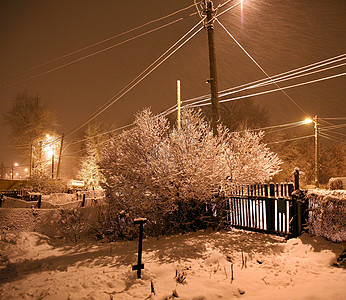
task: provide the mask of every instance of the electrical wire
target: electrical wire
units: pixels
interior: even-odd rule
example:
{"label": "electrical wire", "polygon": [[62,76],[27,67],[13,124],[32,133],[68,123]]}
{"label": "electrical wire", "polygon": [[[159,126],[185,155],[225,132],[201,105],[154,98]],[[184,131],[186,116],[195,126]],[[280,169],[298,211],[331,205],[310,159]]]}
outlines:
{"label": "electrical wire", "polygon": [[346,124],[339,124],[337,125],[325,126],[325,127],[318,129],[321,131],[326,131],[338,128],[346,127]]}
{"label": "electrical wire", "polygon": [[309,114],[295,101],[282,89],[281,88],[270,76],[257,62],[245,49],[235,38],[224,26],[216,17],[216,20],[220,25],[226,32],[234,41],[243,51],[256,65],[277,87],[285,96],[301,110],[305,115],[309,116]]}
{"label": "electrical wire", "polygon": [[321,133],[318,135],[324,138],[338,142],[345,143],[345,140],[342,140],[342,139],[338,137],[334,137],[325,133]]}
{"label": "electrical wire", "polygon": [[[243,88],[229,92],[220,92],[219,95],[220,99],[222,97],[229,96],[227,95],[238,93],[242,91],[251,89],[261,87],[272,84],[272,82],[268,81],[266,81],[266,82],[260,85],[252,85],[245,88]],[[332,68],[340,67],[341,66],[346,65],[346,63],[330,67],[323,69],[311,72],[310,72],[296,76],[279,80],[274,81],[276,82],[280,82],[295,79],[299,77],[306,76],[331,69]],[[181,102],[185,103],[199,98],[203,100],[194,103],[202,103],[210,100],[210,95],[205,95],[207,96],[203,96],[183,101]]]}
{"label": "electrical wire", "polygon": [[[283,78],[287,78],[286,80],[297,78],[298,77],[292,77],[288,78],[288,76],[299,74],[330,64],[346,59],[346,54],[343,54],[330,58],[301,67],[288,71],[274,75],[272,78],[276,78],[278,80]],[[227,89],[224,90],[219,93],[219,96],[222,97],[245,90],[255,88],[261,85],[266,85],[263,83],[271,84],[271,81],[264,78],[265,79],[258,80]],[[205,102],[210,101],[210,95],[205,95],[196,97],[181,101],[183,106],[186,106],[186,103],[193,102],[194,105]],[[305,75],[309,75],[313,73],[321,72],[334,67],[339,67],[340,65],[330,67],[307,73],[303,74]],[[165,111],[169,114],[177,110],[177,105],[174,105]],[[202,101],[196,101],[200,99]],[[303,75],[298,75],[300,77]],[[346,117],[341,117],[345,119]]]}
{"label": "electrical wire", "polygon": [[11,76],[0,80],[0,82],[3,82],[13,78],[19,75],[21,75],[36,69],[47,65],[73,55],[91,48],[112,40],[116,38],[127,34],[159,21],[163,20],[188,9],[193,8],[194,4],[181,9],[180,9],[162,17],[152,20],[141,25],[125,31],[95,43],[89,45],[59,57],[49,61],[30,68],[22,71]]}
{"label": "electrical wire", "polygon": [[[272,76],[273,79],[281,79],[293,75],[300,74],[303,72],[309,71],[326,65],[331,64],[346,59],[346,53],[341,55],[330,58],[311,64],[298,68],[281,73]],[[227,89],[221,91],[219,94],[221,97],[232,93],[236,93],[247,89],[254,88],[263,84],[267,82],[272,82],[266,78],[262,79],[258,80]],[[201,96],[186,100],[183,100],[182,103],[190,102],[202,99],[210,100],[210,96],[208,95]],[[230,91],[234,91],[235,92],[226,93]]]}
{"label": "electrical wire", "polygon": [[318,119],[325,120],[345,120],[346,118],[346,117],[329,117],[327,118],[320,118]]}
{"label": "electrical wire", "polygon": [[[238,100],[255,96],[266,94],[283,90],[301,86],[310,84],[327,80],[339,77],[344,76],[346,75],[346,72],[342,73],[341,73],[330,76],[325,77],[300,83],[282,87],[279,89],[274,89],[266,91],[255,93],[248,95],[240,96],[227,99],[224,99],[219,101],[220,103]],[[203,103],[205,104],[200,104],[192,105],[190,104],[185,106],[194,107],[198,107],[210,105],[212,103]]]}
{"label": "electrical wire", "polygon": [[232,9],[236,7],[245,1],[243,0],[240,1],[227,9],[226,9],[220,13],[215,16],[215,18],[217,18],[226,13]]}
{"label": "electrical wire", "polygon": [[[133,88],[145,78],[150,74],[165,61],[178,50],[184,45],[199,32],[204,28],[202,27],[196,31],[189,37],[183,42],[182,41],[204,20],[201,20],[192,28],[181,38],[163,54],[153,63],[142,72],[124,88],[110,99],[103,107],[102,109],[91,117],[84,123],[68,133],[66,136],[72,134],[80,129],[90,122],[102,113],[112,105]],[[171,54],[167,54],[167,53],[172,50]],[[181,41],[182,43],[178,45]],[[173,50],[171,49],[176,48]],[[160,61],[158,60],[163,59]],[[166,55],[168,56],[164,57]],[[156,66],[153,65],[156,64]]]}
{"label": "electrical wire", "polygon": [[65,67],[86,59],[93,56],[111,49],[120,45],[124,44],[137,38],[148,34],[158,30],[176,23],[183,20],[185,18],[181,18],[174,21],[168,23],[159,27],[153,29],[140,34],[134,37],[132,37],[124,41],[120,42],[116,44],[100,50],[84,56],[54,68],[47,71],[34,76],[32,76],[24,80],[15,83],[6,87],[0,89],[1,90],[2,90],[13,87],[28,81],[50,73],[54,71]]}
{"label": "electrical wire", "polygon": [[306,135],[308,136],[304,136],[290,139],[279,141],[274,142],[266,143],[267,145],[281,143],[290,141],[294,141],[307,138],[312,137],[314,137],[314,135]]}

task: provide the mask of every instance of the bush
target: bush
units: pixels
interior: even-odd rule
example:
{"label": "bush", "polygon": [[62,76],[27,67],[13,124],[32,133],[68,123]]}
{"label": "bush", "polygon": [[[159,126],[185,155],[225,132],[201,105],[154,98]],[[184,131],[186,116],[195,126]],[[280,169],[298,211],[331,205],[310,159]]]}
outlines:
{"label": "bush", "polygon": [[142,202],[142,206],[135,205],[124,207],[124,200],[120,197],[113,197],[106,206],[99,207],[98,218],[96,223],[92,224],[92,232],[99,239],[106,239],[107,241],[126,240],[132,240],[138,238],[138,226],[134,225],[134,219],[142,217],[147,218],[147,222],[145,226],[144,235],[157,237],[162,235],[181,234],[211,227],[219,230],[221,222],[221,217],[217,214],[224,212],[218,204],[222,205],[224,201],[218,201],[210,202],[209,204],[195,200],[176,200],[168,211],[165,205],[165,201],[154,200],[148,201],[132,201],[132,203]]}
{"label": "bush", "polygon": [[43,194],[48,195],[52,193],[60,193],[66,190],[66,184],[63,182],[59,180],[53,180],[51,179],[47,176],[33,176],[28,183],[27,183],[22,187],[30,192],[40,193]]}
{"label": "bush", "polygon": [[329,189],[332,190],[339,190],[343,189],[343,181],[341,179],[337,178],[331,178],[329,181]]}
{"label": "bush", "polygon": [[56,224],[58,233],[64,238],[71,241],[76,242],[78,241],[83,233],[88,233],[90,226],[86,216],[82,213],[84,212],[80,209],[59,209],[58,214],[54,216],[53,224]]}

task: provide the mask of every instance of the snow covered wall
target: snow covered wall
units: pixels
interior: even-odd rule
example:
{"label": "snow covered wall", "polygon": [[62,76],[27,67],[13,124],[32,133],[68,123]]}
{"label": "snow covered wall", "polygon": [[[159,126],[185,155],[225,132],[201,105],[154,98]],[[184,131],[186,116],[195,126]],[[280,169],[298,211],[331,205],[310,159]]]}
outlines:
{"label": "snow covered wall", "polygon": [[314,235],[324,237],[332,241],[337,242],[346,241],[346,191],[342,190],[309,190],[306,195],[306,197],[309,201],[309,232]]}

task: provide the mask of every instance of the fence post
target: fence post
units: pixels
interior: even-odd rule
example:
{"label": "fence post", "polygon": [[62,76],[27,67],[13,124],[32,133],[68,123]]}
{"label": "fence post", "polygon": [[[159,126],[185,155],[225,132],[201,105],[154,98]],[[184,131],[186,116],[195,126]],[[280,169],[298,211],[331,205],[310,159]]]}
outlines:
{"label": "fence post", "polygon": [[[266,201],[266,213],[267,229],[269,232],[273,232],[275,229],[275,220],[274,201],[276,200],[269,198],[267,198]],[[274,197],[275,195],[275,187],[274,183],[270,183],[269,186],[269,195],[270,197]],[[265,190],[266,194],[268,194],[268,185],[266,185],[266,189]]]}
{"label": "fence post", "polygon": [[264,196],[267,197],[268,197],[268,184],[264,184]]}
{"label": "fence post", "polygon": [[294,189],[294,187],[293,183],[288,183],[288,196],[291,196]]}
{"label": "fence post", "polygon": [[294,171],[294,186],[295,190],[299,190],[299,170],[296,168]]}

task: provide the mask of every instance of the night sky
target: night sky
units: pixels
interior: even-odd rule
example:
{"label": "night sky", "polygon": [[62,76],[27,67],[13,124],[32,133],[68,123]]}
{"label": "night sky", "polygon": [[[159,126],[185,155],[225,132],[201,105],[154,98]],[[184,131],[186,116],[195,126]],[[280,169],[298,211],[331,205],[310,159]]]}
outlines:
{"label": "night sky", "polygon": [[[161,21],[47,65],[9,79],[13,75],[42,64],[150,21],[164,16],[193,4],[192,0],[137,1],[83,0],[0,0],[0,96],[1,112],[9,111],[12,97],[25,90],[30,94],[39,95],[44,103],[55,113],[60,124],[59,133],[66,133],[76,128],[155,60],[200,20],[198,14],[104,52],[22,83],[21,82],[80,58],[172,21],[196,11],[194,7]],[[265,70],[268,74],[273,75],[342,54],[346,52],[346,0],[271,0],[244,1],[242,13],[240,5],[219,17],[222,23]],[[206,30],[202,31],[138,85],[101,115],[101,119],[123,126],[132,122],[137,111],[149,106],[157,114],[174,105],[176,100],[176,80],[181,79],[183,100],[206,94],[210,91],[206,80],[209,76]],[[346,117],[346,77],[337,78],[285,91],[307,112],[322,117]],[[266,77],[219,26],[215,23],[216,50],[220,90]],[[280,92],[252,98],[257,102],[267,106],[271,114],[271,124],[299,121],[305,117],[304,113]],[[9,128],[1,124],[0,137],[0,160],[8,165],[16,158],[9,148],[8,138]],[[346,66],[334,70],[300,80],[304,81],[345,72]],[[68,141],[78,138],[77,134],[66,137]],[[238,2],[233,2],[219,9],[220,11]],[[217,5],[227,0],[213,1]]]}

